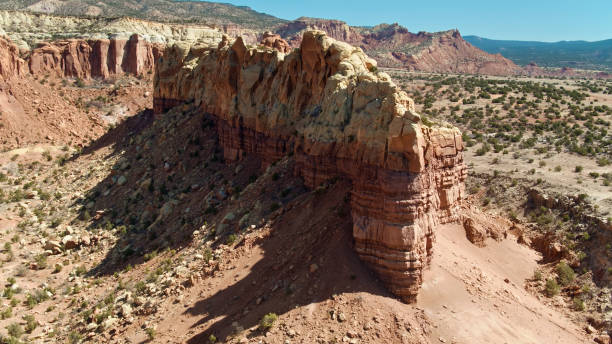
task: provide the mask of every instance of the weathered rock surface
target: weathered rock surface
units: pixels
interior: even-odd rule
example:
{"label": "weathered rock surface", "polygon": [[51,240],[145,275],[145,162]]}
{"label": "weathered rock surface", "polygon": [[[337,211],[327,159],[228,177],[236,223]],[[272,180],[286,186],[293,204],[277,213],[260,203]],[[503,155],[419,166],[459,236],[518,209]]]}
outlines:
{"label": "weathered rock surface", "polygon": [[426,126],[415,111],[413,101],[393,83],[387,74],[375,72],[376,62],[364,54],[362,50],[332,39],[320,31],[304,32],[299,49],[287,54],[266,47],[248,48],[240,37],[231,43],[227,39],[215,46],[169,47],[158,62],[155,75],[154,108],[158,114],[178,104],[189,102],[210,114],[215,120],[225,159],[229,161],[239,160],[246,154],[258,154],[266,164],[292,153],[296,161],[295,173],[303,177],[306,185],[314,187],[334,177],[346,178],[352,181],[351,211],[354,224],[355,248],[362,260],[369,264],[394,293],[406,301],[414,301],[422,279],[422,270],[430,262],[435,234],[434,229],[439,223],[458,220],[458,205],[464,194],[465,167],[463,163],[463,144],[460,132],[450,125]]}
{"label": "weathered rock surface", "polygon": [[137,75],[152,72],[155,60],[160,56],[163,50],[163,45],[151,43],[136,35],[132,35],[129,40],[105,39],[89,41],[74,39],[49,43],[43,43],[32,51],[28,61],[30,72],[34,74],[53,72],[61,76],[88,78],[92,77],[107,78],[111,75],[126,73]]}
{"label": "weathered rock surface", "polygon": [[507,237],[507,230],[512,227],[512,223],[506,219],[481,212],[475,208],[471,207],[463,207],[461,213],[463,225],[465,230],[467,239],[475,245],[481,247],[486,246],[486,239],[491,238],[497,241],[500,241]]}
{"label": "weathered rock surface", "polygon": [[[0,77],[6,78],[27,73],[46,75],[52,73],[63,77],[102,78],[125,73],[137,75],[152,72],[155,62],[168,44],[216,44],[221,41],[224,34],[220,29],[202,25],[165,24],[129,18],[105,19],[91,19],[45,15],[6,11],[0,11]],[[234,28],[233,33],[248,33],[248,30]],[[251,39],[255,41],[254,34],[250,34]]]}
{"label": "weathered rock surface", "polygon": [[122,40],[126,41],[133,35],[138,35],[148,42],[163,44],[172,44],[184,42],[192,44],[196,42],[216,42],[220,40],[224,29],[229,35],[245,34],[250,37],[249,30],[226,26],[217,29],[206,25],[181,24],[177,23],[170,24],[125,17],[101,18],[91,18],[71,17],[0,10],[0,36],[8,37],[12,41],[23,51],[34,49],[39,43],[71,39],[79,39],[87,41],[96,40]]}
{"label": "weathered rock surface", "polygon": [[4,77],[23,74],[26,70],[24,60],[19,57],[19,52],[17,47],[9,41],[4,39],[0,38],[0,76]]}
{"label": "weathered rock surface", "polygon": [[342,21],[312,18],[300,18],[294,21],[281,25],[276,31],[293,46],[299,46],[302,34],[306,30],[318,29],[324,31],[331,37],[362,48],[367,54],[377,60],[381,67],[399,67],[411,70],[426,71],[430,72],[511,75],[521,73],[521,68],[499,54],[495,55],[487,53],[473,46],[463,39],[458,31],[454,30],[432,33],[425,32],[411,33],[406,28],[396,24],[383,24],[370,28],[352,27]]}
{"label": "weathered rock surface", "polygon": [[271,32],[265,32],[260,43],[262,45],[267,47],[272,48],[284,53],[289,53],[292,49],[290,45],[283,39],[279,35],[270,33]]}

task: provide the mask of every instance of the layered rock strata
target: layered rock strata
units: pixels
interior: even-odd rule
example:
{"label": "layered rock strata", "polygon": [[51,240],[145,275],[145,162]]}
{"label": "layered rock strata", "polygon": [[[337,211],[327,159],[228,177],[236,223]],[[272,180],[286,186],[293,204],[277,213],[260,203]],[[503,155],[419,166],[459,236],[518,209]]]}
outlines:
{"label": "layered rock strata", "polygon": [[27,73],[42,75],[54,74],[61,77],[98,78],[105,78],[126,73],[140,75],[153,72],[155,62],[161,55],[166,47],[162,44],[152,43],[137,35],[132,35],[128,40],[116,39],[105,39],[91,40],[73,39],[42,43],[36,48],[26,54],[21,54],[18,48],[8,39],[0,38],[0,74],[4,79]]}
{"label": "layered rock strata", "polygon": [[465,167],[463,163],[463,144],[459,130],[449,125],[425,125],[414,109],[414,102],[393,83],[387,74],[376,72],[376,62],[365,55],[361,49],[331,39],[323,31],[307,31],[304,35],[299,48],[287,54],[267,47],[248,48],[240,37],[232,42],[224,40],[216,46],[169,47],[158,62],[155,75],[154,106],[156,112],[161,113],[176,105],[189,102],[215,117],[225,159],[232,161],[240,159],[247,154],[258,154],[264,162],[270,163],[291,153],[297,162],[295,171],[309,187],[315,187],[334,177],[347,178],[352,182],[351,202],[355,248],[361,259],[370,265],[392,292],[408,302],[415,300],[422,278],[422,272],[430,260],[435,237],[435,228],[439,223],[458,220],[458,205],[464,195]]}
{"label": "layered rock strata", "polygon": [[315,29],[324,31],[333,38],[360,47],[382,67],[396,67],[411,70],[441,73],[457,73],[507,75],[519,74],[522,69],[511,61],[498,54],[489,54],[473,46],[463,39],[458,31],[454,30],[432,33],[425,32],[411,33],[408,29],[397,24],[383,24],[369,28],[348,26],[344,21],[301,17],[294,21],[286,23],[277,28],[276,32],[293,46],[299,46],[303,31]]}
{"label": "layered rock strata", "polygon": [[30,72],[36,74],[54,72],[60,76],[69,77],[92,78],[90,77],[107,78],[111,75],[126,73],[137,75],[153,71],[154,61],[161,56],[164,49],[163,45],[150,43],[137,35],[132,35],[129,40],[114,39],[110,40],[104,39],[88,41],[73,39],[42,44],[31,52],[28,61]]}

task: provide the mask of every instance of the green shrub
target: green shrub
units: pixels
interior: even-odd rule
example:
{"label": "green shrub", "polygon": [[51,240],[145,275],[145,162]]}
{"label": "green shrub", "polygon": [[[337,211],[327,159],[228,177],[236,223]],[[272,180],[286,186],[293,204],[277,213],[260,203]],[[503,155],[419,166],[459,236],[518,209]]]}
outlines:
{"label": "green shrub", "polygon": [[227,238],[226,243],[227,245],[231,245],[236,242],[237,238],[238,237],[234,234],[230,234]]}
{"label": "green shrub", "polygon": [[71,331],[68,337],[69,344],[76,344],[81,342],[83,338],[81,334],[75,331]]}
{"label": "green shrub", "polygon": [[566,286],[570,284],[574,281],[575,277],[575,273],[571,267],[564,262],[560,262],[557,266],[556,269],[560,285]]}
{"label": "green shrub", "polygon": [[32,315],[27,315],[23,317],[26,322],[25,331],[28,333],[32,333],[34,330],[38,325],[38,323]]}
{"label": "green shrub", "polygon": [[548,279],[546,282],[545,288],[545,292],[548,297],[552,297],[556,295],[560,292],[560,288],[555,279]]}
{"label": "green shrub", "polygon": [[44,254],[40,254],[35,257],[35,260],[38,267],[38,269],[45,269],[47,266],[47,256]]}
{"label": "green shrub", "polygon": [[154,328],[146,328],[145,331],[147,335],[148,339],[152,341],[155,338],[156,332]]}
{"label": "green shrub", "polygon": [[6,327],[9,336],[13,337],[18,338],[22,336],[24,332],[21,326],[17,323],[12,323]]}
{"label": "green shrub", "polygon": [[533,279],[537,281],[540,281],[542,278],[542,273],[539,269],[534,271]]}
{"label": "green shrub", "polygon": [[8,318],[12,317],[12,309],[11,307],[7,307],[7,308],[0,312],[0,320],[8,319]]}
{"label": "green shrub", "polygon": [[578,311],[584,311],[585,309],[585,305],[584,301],[580,298],[579,297],[575,297],[573,300],[573,308]]}
{"label": "green shrub", "polygon": [[259,328],[264,331],[267,331],[273,327],[278,318],[278,316],[274,313],[268,313],[261,319],[259,324]]}

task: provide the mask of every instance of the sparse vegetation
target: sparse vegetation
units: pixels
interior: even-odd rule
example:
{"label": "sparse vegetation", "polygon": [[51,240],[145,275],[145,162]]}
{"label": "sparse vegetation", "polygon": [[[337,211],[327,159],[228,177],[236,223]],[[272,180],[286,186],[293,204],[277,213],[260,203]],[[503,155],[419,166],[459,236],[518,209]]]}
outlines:
{"label": "sparse vegetation", "polygon": [[274,325],[279,317],[274,313],[268,313],[260,320],[259,327],[261,330],[266,331],[270,330]]}

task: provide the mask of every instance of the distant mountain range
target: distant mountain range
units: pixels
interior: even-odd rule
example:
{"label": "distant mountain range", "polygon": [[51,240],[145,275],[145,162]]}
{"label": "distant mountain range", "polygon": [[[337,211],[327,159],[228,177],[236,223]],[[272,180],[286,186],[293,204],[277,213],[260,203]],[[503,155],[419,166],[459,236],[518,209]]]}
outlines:
{"label": "distant mountain range", "polygon": [[150,0],[12,0],[0,0],[0,9],[5,10],[30,11],[36,13],[43,13],[68,16],[95,17],[123,17],[127,16],[149,20],[166,22],[199,23],[222,25],[232,24],[251,29],[261,30],[281,24],[287,21],[264,13],[257,12],[246,6],[236,6],[225,3],[198,1]]}
{"label": "distant mountain range", "polygon": [[592,42],[582,41],[562,41],[554,43],[531,41],[495,40],[474,36],[464,36],[463,38],[471,44],[489,53],[494,54],[498,53],[520,65],[524,66],[529,64],[534,63],[542,67],[567,67],[581,69],[612,70],[612,39]]}

